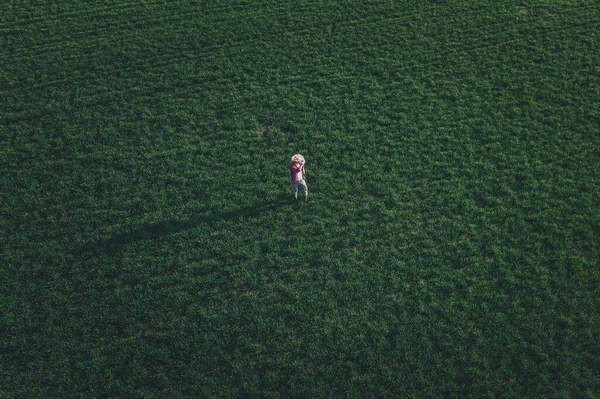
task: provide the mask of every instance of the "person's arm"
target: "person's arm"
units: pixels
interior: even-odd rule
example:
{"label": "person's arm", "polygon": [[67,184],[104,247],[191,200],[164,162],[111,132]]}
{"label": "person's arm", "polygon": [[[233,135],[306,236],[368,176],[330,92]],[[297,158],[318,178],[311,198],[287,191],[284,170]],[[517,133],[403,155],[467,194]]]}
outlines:
{"label": "person's arm", "polygon": [[303,163],[302,168],[302,174],[304,181],[305,179],[305,167]]}

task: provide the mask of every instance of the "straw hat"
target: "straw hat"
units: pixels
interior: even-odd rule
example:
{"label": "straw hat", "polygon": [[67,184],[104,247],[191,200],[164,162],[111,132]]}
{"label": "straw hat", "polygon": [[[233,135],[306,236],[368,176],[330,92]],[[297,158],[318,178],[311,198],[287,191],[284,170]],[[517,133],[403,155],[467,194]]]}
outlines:
{"label": "straw hat", "polygon": [[302,164],[306,162],[305,161],[304,157],[300,154],[296,154],[292,156],[291,161],[294,162],[298,162]]}

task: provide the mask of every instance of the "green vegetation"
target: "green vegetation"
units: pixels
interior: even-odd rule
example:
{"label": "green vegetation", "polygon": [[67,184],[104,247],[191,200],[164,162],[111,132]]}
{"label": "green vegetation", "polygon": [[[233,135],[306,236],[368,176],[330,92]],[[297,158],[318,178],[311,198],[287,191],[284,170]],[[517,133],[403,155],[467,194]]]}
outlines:
{"label": "green vegetation", "polygon": [[[514,1],[290,1],[112,0],[47,2],[25,0],[0,2],[0,290],[0,398],[152,398],[251,397],[255,398],[384,397],[592,398],[600,396],[600,8],[595,0],[544,0],[534,6]],[[287,163],[295,152],[306,156],[310,201],[291,201]],[[266,137],[259,135],[263,126],[274,126]]]}

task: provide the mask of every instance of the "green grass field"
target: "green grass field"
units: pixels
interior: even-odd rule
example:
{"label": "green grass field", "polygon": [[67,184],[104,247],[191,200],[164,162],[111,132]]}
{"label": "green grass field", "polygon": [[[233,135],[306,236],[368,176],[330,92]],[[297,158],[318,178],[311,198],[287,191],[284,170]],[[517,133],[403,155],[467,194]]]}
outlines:
{"label": "green grass field", "polygon": [[[272,0],[6,1],[0,3],[0,357],[0,398],[598,398],[600,390],[600,4],[591,0],[544,0],[534,4],[513,1]],[[291,200],[288,165],[295,152],[307,157],[308,202]],[[263,126],[273,126],[266,137],[259,135]]]}

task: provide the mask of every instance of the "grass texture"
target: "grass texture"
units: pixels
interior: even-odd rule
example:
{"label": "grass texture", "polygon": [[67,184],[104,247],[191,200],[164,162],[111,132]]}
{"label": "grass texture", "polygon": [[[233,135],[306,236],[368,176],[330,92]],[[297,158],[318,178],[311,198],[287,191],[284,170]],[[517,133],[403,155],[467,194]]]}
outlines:
{"label": "grass texture", "polygon": [[[591,398],[600,396],[600,7],[595,0],[548,0],[530,4],[513,1],[267,0],[245,1],[45,1],[25,0],[0,2],[0,301],[0,398],[466,398]],[[292,201],[287,164],[295,152],[306,156],[309,201]]]}

